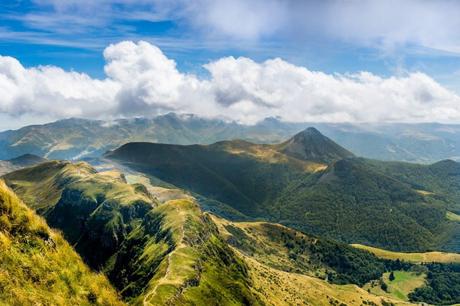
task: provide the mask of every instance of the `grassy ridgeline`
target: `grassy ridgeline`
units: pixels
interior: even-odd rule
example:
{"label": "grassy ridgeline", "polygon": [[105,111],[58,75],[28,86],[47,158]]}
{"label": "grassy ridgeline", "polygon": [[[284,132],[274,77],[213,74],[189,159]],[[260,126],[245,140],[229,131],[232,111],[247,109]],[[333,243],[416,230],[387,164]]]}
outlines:
{"label": "grassy ridgeline", "polygon": [[219,237],[212,222],[204,215],[196,202],[189,199],[171,200],[159,205],[143,185],[127,184],[124,179],[115,173],[98,173],[87,164],[52,161],[30,168],[17,171],[6,176],[7,183],[32,207],[42,214],[53,227],[62,230],[66,239],[74,244],[76,250],[91,267],[104,271],[114,286],[128,303],[136,304],[149,303],[155,305],[163,305],[170,302],[176,305],[207,305],[220,301],[231,301],[236,305],[248,303],[252,305],[259,304],[255,295],[250,292],[250,282],[245,265]]}
{"label": "grassy ridgeline", "polygon": [[3,181],[0,181],[0,300],[7,305],[98,305],[122,305],[115,291],[103,275],[91,272],[61,235],[49,229],[45,222],[22,203],[11,190],[7,188]]}
{"label": "grassy ridgeline", "polygon": [[[195,200],[189,196],[157,202],[150,193],[149,188],[137,184],[131,185],[118,173],[98,173],[86,163],[49,162],[42,165],[18,171],[7,176],[7,182],[28,204],[42,212],[47,219],[66,234],[67,239],[90,242],[92,247],[80,247],[77,242],[76,249],[89,264],[96,253],[101,255],[101,247],[112,251],[105,254],[100,266],[128,304],[135,304],[172,305],[247,304],[272,304],[277,305],[292,304],[327,305],[341,302],[352,305],[358,301],[380,305],[390,301],[357,287],[378,278],[385,272],[410,268],[410,264],[380,259],[369,253],[344,244],[303,234],[287,227],[266,222],[229,222],[202,212]],[[86,220],[80,232],[78,224],[72,221],[82,217]],[[436,274],[429,288],[439,288]],[[105,247],[98,241],[113,241]],[[84,291],[92,300],[94,295]]]}

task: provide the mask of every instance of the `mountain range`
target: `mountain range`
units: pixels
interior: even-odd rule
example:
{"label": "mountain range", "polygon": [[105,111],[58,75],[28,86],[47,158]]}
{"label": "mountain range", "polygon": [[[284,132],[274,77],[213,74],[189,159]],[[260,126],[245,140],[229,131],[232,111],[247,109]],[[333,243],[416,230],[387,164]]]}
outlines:
{"label": "mountain range", "polygon": [[264,145],[241,141],[226,141],[208,145],[191,145],[187,146],[147,143],[130,143],[106,154],[105,157],[150,176],[223,203],[251,219],[262,219],[280,223],[305,232],[327,237],[348,243],[361,243],[401,251],[425,251],[432,248],[460,252],[459,236],[460,228],[458,223],[447,219],[447,214],[458,215],[460,211],[459,200],[460,164],[452,161],[445,161],[430,165],[384,162],[358,158],[313,128],[308,128],[280,144]]}
{"label": "mountain range", "polygon": [[1,175],[29,166],[35,165],[43,162],[47,160],[46,159],[32,154],[25,154],[20,156],[7,160],[0,161],[0,175]]}
{"label": "mountain range", "polygon": [[[460,262],[459,255],[443,253],[425,253],[432,261],[445,264],[422,264],[417,258],[425,254],[392,253],[381,258],[373,254],[389,254],[383,250],[352,246],[299,231],[276,223],[257,221],[234,222],[204,211],[200,207],[200,200],[185,190],[166,188],[151,183],[159,181],[134,171],[118,172],[105,162],[96,168],[84,162],[48,161],[12,172],[3,177],[6,183],[0,186],[1,220],[0,247],[9,251],[0,253],[0,296],[3,301],[23,301],[23,305],[40,301],[45,304],[114,305],[263,305],[408,305],[410,301],[453,303],[458,301],[455,295],[460,289],[456,281],[460,275],[455,263]],[[409,290],[381,292],[381,284],[392,286],[385,271],[393,271],[408,281]],[[15,274],[13,278],[5,278],[5,271]],[[58,230],[62,235],[49,229],[47,224]],[[11,241],[15,241],[15,249],[11,249]],[[453,286],[445,286],[446,282],[451,282]],[[18,197],[25,200],[27,208]]]}
{"label": "mountain range", "polygon": [[268,118],[254,125],[246,125],[215,119],[206,119],[191,115],[179,115],[172,113],[152,118],[122,119],[108,121],[80,119],[68,119],[42,125],[27,126],[17,130],[0,132],[0,159],[9,159],[28,153],[51,159],[77,159],[98,156],[107,151],[129,142],[141,141],[174,144],[209,144],[224,140],[240,139],[258,143],[279,143],[301,130],[313,126],[342,146],[358,156],[374,159],[426,163],[430,163],[445,159],[458,160],[460,155],[460,125],[452,125],[432,123],[416,124],[389,123],[385,124],[360,123],[355,124],[341,123],[293,123],[281,121],[275,118]]}
{"label": "mountain range", "polygon": [[[29,150],[26,154],[0,163],[3,173],[0,184],[0,302],[16,305],[42,304],[73,305],[405,305],[420,302],[439,305],[460,303],[460,164],[450,159],[422,164],[364,158],[310,126],[286,138],[287,131],[274,126],[290,124],[271,119],[254,126],[170,114],[152,119],[123,120],[113,123],[74,119],[2,133],[3,156]],[[164,137],[166,143],[144,142],[152,137]],[[59,160],[58,156],[71,156],[79,161]],[[231,140],[239,132],[243,139]],[[14,145],[6,144],[14,138]]]}
{"label": "mountain range", "polygon": [[[159,191],[150,185],[128,184],[124,175],[116,171],[98,172],[88,164],[52,161],[11,173],[4,177],[7,184],[53,227],[60,230],[65,238],[92,269],[104,274],[126,302],[135,305],[211,305],[226,304],[274,305],[298,303],[304,304],[325,305],[342,302],[349,303],[355,302],[380,304],[398,301],[370,294],[357,286],[379,277],[387,268],[409,269],[410,265],[402,266],[398,263],[380,259],[369,253],[343,244],[316,238],[276,224],[255,222],[237,223],[228,221],[202,211],[194,198],[180,193],[162,202],[158,200]],[[81,280],[72,280],[74,286],[81,285]],[[276,291],[271,291],[275,284],[281,288]],[[296,285],[310,289],[299,291]],[[341,258],[347,258],[347,264],[342,263]],[[299,255],[293,258],[291,252]],[[44,254],[42,260],[49,260]],[[3,187],[9,194],[8,187]]]}

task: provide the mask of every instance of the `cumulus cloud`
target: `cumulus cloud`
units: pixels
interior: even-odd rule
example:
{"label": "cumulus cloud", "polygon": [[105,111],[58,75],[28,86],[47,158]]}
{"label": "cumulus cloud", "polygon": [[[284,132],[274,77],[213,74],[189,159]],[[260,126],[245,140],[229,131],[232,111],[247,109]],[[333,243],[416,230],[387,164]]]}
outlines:
{"label": "cumulus cloud", "polygon": [[226,57],[209,63],[204,66],[209,73],[209,78],[200,78],[196,75],[183,73],[177,69],[175,61],[166,57],[159,48],[149,43],[126,41],[108,46],[104,52],[106,77],[100,80],[92,78],[85,74],[50,66],[26,68],[13,57],[0,57],[0,113],[4,116],[27,116],[59,118],[74,116],[92,118],[109,118],[159,114],[171,111],[182,113],[192,113],[207,117],[224,117],[245,123],[253,123],[269,116],[278,116],[288,121],[359,122],[458,122],[460,118],[460,97],[442,86],[425,73],[412,73],[401,76],[383,77],[367,72],[352,74],[329,74],[294,65],[278,58],[272,59],[259,63],[247,58]]}
{"label": "cumulus cloud", "polygon": [[0,112],[12,115],[34,114],[58,117],[75,116],[96,116],[103,112],[113,104],[114,92],[119,90],[120,84],[110,79],[100,80],[93,79],[84,73],[70,72],[54,66],[40,66],[27,69],[22,66],[19,61],[14,58],[6,56],[0,56]]}

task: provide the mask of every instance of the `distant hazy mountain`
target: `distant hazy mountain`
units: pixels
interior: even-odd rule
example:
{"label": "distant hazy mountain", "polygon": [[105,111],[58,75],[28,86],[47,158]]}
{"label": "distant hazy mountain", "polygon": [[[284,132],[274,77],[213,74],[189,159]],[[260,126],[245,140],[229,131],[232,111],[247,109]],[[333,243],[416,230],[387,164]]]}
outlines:
{"label": "distant hazy mountain", "polygon": [[394,160],[429,163],[445,159],[460,160],[460,125],[426,124],[338,124],[316,123],[293,123],[283,122],[274,118],[268,118],[255,125],[250,126],[214,119],[206,119],[191,115],[178,115],[172,113],[152,118],[124,119],[109,121],[78,119],[66,119],[47,124],[29,126],[13,131],[0,132],[0,159],[10,159],[23,154],[30,153],[52,159],[77,159],[102,155],[105,151],[113,149],[129,142],[143,141],[173,144],[208,144],[224,140],[240,139],[258,143],[279,143],[309,126],[313,126],[340,145],[358,156],[384,160]]}
{"label": "distant hazy mountain", "polygon": [[208,145],[174,145],[151,143],[130,143],[106,154],[107,158],[121,162],[127,166],[174,185],[197,193],[226,204],[249,217],[274,221],[303,231],[349,243],[359,243],[403,251],[422,251],[432,248],[459,251],[460,223],[449,220],[446,216],[457,216],[459,212],[460,165],[452,160],[430,165],[374,161],[356,157],[313,128],[309,128],[280,144],[256,144],[244,141],[226,141]]}
{"label": "distant hazy mountain", "polygon": [[47,159],[31,154],[25,154],[9,160],[3,160],[5,161],[0,160],[0,175],[2,175],[25,167],[34,165],[38,164],[47,160]]}

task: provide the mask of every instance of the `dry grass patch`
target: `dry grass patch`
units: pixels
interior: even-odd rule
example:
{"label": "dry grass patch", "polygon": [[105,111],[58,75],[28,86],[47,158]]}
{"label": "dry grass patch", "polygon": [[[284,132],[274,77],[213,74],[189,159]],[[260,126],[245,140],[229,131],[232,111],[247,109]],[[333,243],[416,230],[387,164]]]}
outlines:
{"label": "dry grass patch", "polygon": [[395,252],[373,247],[363,245],[359,244],[352,244],[352,246],[360,249],[368,251],[372,253],[378,257],[386,259],[395,260],[399,259],[400,260],[415,263],[427,263],[431,262],[442,263],[460,263],[460,254],[454,253],[437,252],[413,253]]}
{"label": "dry grass patch", "polygon": [[254,292],[260,296],[264,303],[268,305],[313,305],[317,306],[326,305],[382,305],[383,302],[393,303],[395,305],[410,305],[407,303],[389,298],[376,296],[354,285],[332,285],[322,280],[304,275],[281,271],[268,267],[249,257],[241,255],[250,267],[250,274],[253,280],[253,284]]}

